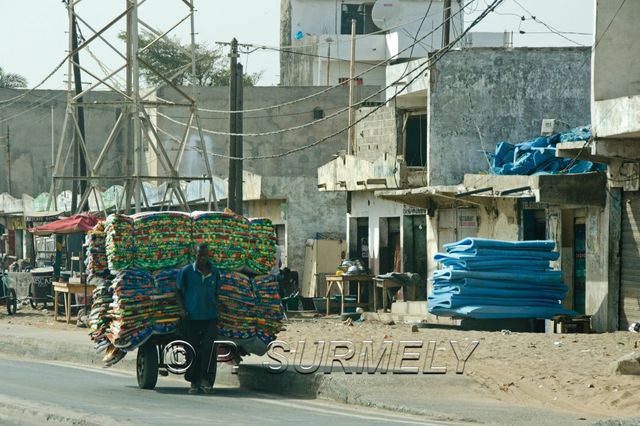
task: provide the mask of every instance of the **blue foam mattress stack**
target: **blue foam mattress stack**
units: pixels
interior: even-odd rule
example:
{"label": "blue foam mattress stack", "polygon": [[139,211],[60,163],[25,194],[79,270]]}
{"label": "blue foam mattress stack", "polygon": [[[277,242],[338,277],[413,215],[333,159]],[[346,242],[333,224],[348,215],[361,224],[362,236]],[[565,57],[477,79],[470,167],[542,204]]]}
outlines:
{"label": "blue foam mattress stack", "polygon": [[559,315],[571,315],[575,313],[562,307],[561,303],[569,289],[563,284],[560,271],[551,270],[549,263],[559,258],[559,253],[554,251],[555,242],[551,240],[539,241],[505,241],[476,238],[467,238],[458,242],[445,245],[446,253],[438,253],[433,258],[444,267],[432,274],[433,287],[427,302],[429,312],[435,315],[482,319],[521,318],[549,318]]}

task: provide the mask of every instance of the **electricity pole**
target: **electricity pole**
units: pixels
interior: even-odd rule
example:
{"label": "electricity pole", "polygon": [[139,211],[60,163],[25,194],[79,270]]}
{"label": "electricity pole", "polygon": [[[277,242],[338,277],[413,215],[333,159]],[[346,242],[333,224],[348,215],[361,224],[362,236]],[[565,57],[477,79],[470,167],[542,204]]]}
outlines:
{"label": "electricity pole", "polygon": [[237,41],[234,37],[231,42],[230,63],[229,101],[229,134],[229,150],[230,154],[227,193],[227,207],[231,210],[237,213],[236,186],[236,180],[237,176],[236,167],[237,163],[233,157],[237,157],[237,137],[233,134],[238,133],[237,126],[236,112],[238,108],[237,105],[237,89],[238,85],[237,78],[237,69],[238,45]]}
{"label": "electricity pole", "polygon": [[451,0],[444,0],[443,23],[443,30],[442,47],[448,46],[450,42],[450,28],[451,6]]}
{"label": "electricity pole", "polygon": [[347,154],[355,153],[355,132],[354,123],[355,119],[354,100],[354,89],[355,67],[356,41],[356,20],[352,18],[351,37],[351,52],[350,69],[349,92],[349,112],[348,123],[349,127],[348,134],[348,145]]}
{"label": "electricity pole", "polygon": [[[235,181],[235,196],[237,213],[241,215],[243,214],[243,141],[243,136],[236,136],[236,157],[237,157],[235,170],[236,174]],[[236,101],[237,113],[235,114],[236,118],[236,125],[237,133],[243,133],[243,113],[241,112],[243,109],[243,68],[242,64],[237,64],[236,87]]]}
{"label": "electricity pole", "polygon": [[[84,177],[87,175],[84,151],[81,147],[81,142],[86,144],[85,131],[84,109],[82,105],[83,101],[83,97],[78,97],[76,101],[77,115],[77,122],[80,138],[76,137],[75,142],[73,160],[73,168],[75,176]],[[73,75],[75,94],[78,95],[82,93],[82,85],[78,45],[78,27],[75,12],[72,5],[71,11],[72,15],[72,41],[71,45],[73,53]],[[77,179],[73,181],[72,204],[72,211],[76,212],[78,205],[78,193],[82,196],[86,190],[86,181],[82,179],[78,183]],[[87,212],[89,203],[85,202],[79,209]]]}
{"label": "electricity pole", "polygon": [[11,165],[10,142],[10,129],[7,125],[6,138],[6,165],[7,193],[11,194],[12,185],[11,184],[11,175],[12,177],[11,169]]}

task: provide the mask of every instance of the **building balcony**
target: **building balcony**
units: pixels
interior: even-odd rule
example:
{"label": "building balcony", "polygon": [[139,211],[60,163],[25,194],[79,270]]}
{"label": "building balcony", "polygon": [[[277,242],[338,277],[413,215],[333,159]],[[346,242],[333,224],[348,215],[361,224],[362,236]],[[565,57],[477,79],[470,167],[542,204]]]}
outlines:
{"label": "building balcony", "polygon": [[384,156],[375,161],[366,160],[353,155],[341,154],[336,158],[318,169],[318,191],[345,191],[345,192],[411,188],[424,185],[426,177],[426,170],[422,168],[408,168],[401,156],[396,157]]}

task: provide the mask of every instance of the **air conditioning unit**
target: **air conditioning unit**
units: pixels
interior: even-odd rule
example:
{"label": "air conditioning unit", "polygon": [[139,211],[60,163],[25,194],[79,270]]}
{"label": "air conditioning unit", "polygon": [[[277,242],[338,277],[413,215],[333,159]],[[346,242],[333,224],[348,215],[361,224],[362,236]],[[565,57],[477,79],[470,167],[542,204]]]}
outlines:
{"label": "air conditioning unit", "polygon": [[568,125],[556,119],[542,119],[541,134],[543,136],[549,136],[558,133],[562,131],[568,130]]}

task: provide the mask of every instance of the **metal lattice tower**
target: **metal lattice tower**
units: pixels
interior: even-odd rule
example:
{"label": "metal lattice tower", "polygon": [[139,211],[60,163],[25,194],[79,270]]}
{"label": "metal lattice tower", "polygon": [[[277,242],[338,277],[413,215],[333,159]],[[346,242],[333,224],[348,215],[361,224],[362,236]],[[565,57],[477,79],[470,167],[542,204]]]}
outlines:
{"label": "metal lattice tower", "polygon": [[[69,19],[68,90],[66,112],[52,176],[49,202],[57,210],[56,198],[64,182],[87,182],[81,195],[79,210],[93,194],[99,209],[102,202],[96,187],[100,181],[122,182],[125,189],[117,208],[128,212],[131,198],[135,199],[135,211],[140,212],[144,205],[151,208],[142,182],[154,181],[167,183],[160,209],[174,197],[186,211],[190,210],[186,196],[180,184],[187,181],[209,181],[208,208],[217,207],[213,176],[195,99],[196,52],[194,14],[194,0],[171,0],[185,8],[185,15],[180,17],[166,30],[156,29],[139,16],[139,6],[151,0],[123,0],[124,8],[110,22],[98,29],[94,29],[76,10],[77,4],[90,2],[101,3],[103,0],[66,0]],[[102,103],[121,109],[106,140],[101,141],[100,152],[97,158],[92,158],[78,123],[78,109],[92,105],[82,103],[82,97],[104,86],[109,89],[120,99]],[[174,30],[186,21],[190,21],[191,39],[191,50],[179,47],[188,54],[192,61],[179,67],[170,75],[165,75],[143,60],[140,54],[162,39],[168,39]],[[174,106],[190,108],[189,125],[180,141],[175,158],[171,159],[164,148],[156,125],[149,112],[159,106]],[[74,63],[74,54],[85,52],[95,58],[90,46],[99,42],[104,43],[122,59],[121,65],[113,71],[104,68],[101,74]],[[133,147],[133,168],[123,176],[109,176],[103,172],[106,158],[120,134],[125,134],[125,143]],[[191,126],[197,130],[200,148],[207,174],[198,176],[184,176],[179,173]],[[79,148],[86,159],[86,176],[79,176],[75,172],[70,176],[65,174],[70,153],[74,147]],[[146,142],[153,151],[164,175],[144,174],[144,148]],[[73,91],[73,67],[77,67],[96,80],[79,94]],[[118,25],[126,25],[126,53],[120,50],[104,34]],[[180,94],[181,101],[173,103],[159,102],[152,97],[160,87],[170,87]],[[140,65],[158,76],[162,83],[141,91]],[[80,22],[93,32],[74,49],[72,42],[75,22]],[[172,80],[190,68],[192,73],[191,90],[175,85]],[[141,28],[153,35],[154,40],[145,46],[140,46],[139,32]],[[126,74],[126,86],[124,90],[118,88],[116,78]],[[164,7],[169,0],[161,0]]]}

